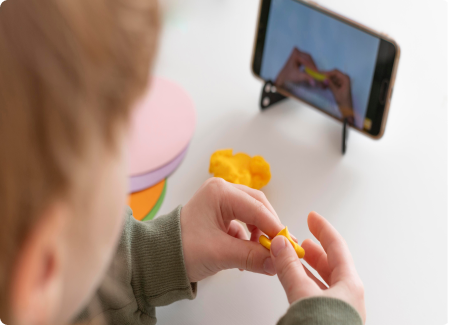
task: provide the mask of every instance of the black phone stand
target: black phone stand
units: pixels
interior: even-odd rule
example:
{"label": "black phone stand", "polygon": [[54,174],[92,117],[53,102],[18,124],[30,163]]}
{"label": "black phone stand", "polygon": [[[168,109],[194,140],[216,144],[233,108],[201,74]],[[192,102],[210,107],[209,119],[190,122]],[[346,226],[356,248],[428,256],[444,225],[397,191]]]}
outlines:
{"label": "black phone stand", "polygon": [[[273,105],[287,98],[287,97],[277,92],[276,86],[270,81],[266,81],[263,87],[260,100],[260,106],[261,110],[265,110],[269,108]],[[344,119],[343,123],[342,144],[342,154],[346,154],[348,136],[349,132],[348,124],[348,120]]]}

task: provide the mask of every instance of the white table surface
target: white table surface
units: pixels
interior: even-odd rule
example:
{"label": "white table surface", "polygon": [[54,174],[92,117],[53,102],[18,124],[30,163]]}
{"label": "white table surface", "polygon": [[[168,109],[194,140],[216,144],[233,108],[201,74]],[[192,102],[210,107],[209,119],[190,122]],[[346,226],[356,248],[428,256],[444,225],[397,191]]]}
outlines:
{"label": "white table surface", "polygon": [[[195,103],[198,114],[196,132],[184,162],[168,180],[167,196],[160,211],[166,214],[178,205],[187,203],[196,190],[208,177],[209,156],[217,149],[227,148],[264,156],[271,165],[273,179],[263,190],[282,220],[300,240],[311,237],[306,222],[308,212],[315,210],[327,218],[346,239],[366,288],[367,325],[430,324],[445,324],[447,320],[447,179],[447,9],[444,0],[410,1],[388,0],[320,0],[320,4],[392,36],[401,46],[401,59],[385,136],[377,142],[355,132],[350,133],[347,155],[341,156],[340,149],[342,128],[340,124],[304,104],[289,100],[263,113],[259,111],[259,97],[262,84],[251,75],[250,62],[259,2],[255,0],[165,0],[166,11],[160,51],[154,74],[175,80],[189,92]],[[193,301],[183,301],[157,309],[158,324],[275,324],[288,308],[288,302],[277,278],[232,270],[222,272],[199,283],[197,298]]]}

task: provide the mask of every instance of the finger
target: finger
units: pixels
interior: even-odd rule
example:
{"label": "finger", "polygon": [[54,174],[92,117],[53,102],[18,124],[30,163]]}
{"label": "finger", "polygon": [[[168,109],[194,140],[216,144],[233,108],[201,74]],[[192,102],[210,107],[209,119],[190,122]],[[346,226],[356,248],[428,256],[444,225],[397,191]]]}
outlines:
{"label": "finger", "polygon": [[329,83],[328,83],[330,87],[332,86],[336,86],[339,81],[339,79],[334,72],[335,71],[330,71],[326,72],[326,71],[324,72],[320,72],[323,73],[327,78],[328,81],[329,79]]}
{"label": "finger", "polygon": [[338,73],[337,74],[337,70],[331,70],[333,71],[323,72],[323,73],[331,82],[331,84],[338,85],[342,82],[340,82],[341,79]]}
{"label": "finger", "polygon": [[[248,236],[244,229],[244,228],[238,221],[234,220],[233,220],[230,225],[230,230],[231,228],[231,224],[233,224],[233,228],[234,227],[238,228],[235,230],[237,234],[236,236],[229,233],[228,234],[235,238],[243,240],[248,240]],[[259,229],[255,228],[254,232],[255,234],[252,233],[251,237],[251,241],[259,243],[259,236],[263,234],[262,233]],[[244,269],[240,268],[239,269],[240,271],[244,271]],[[267,272],[263,272],[264,274],[268,274]],[[269,274],[272,275],[274,274]]]}
{"label": "finger", "polygon": [[330,72],[325,72],[324,74],[331,79],[332,79],[332,81],[340,87],[345,83],[349,84],[350,83],[350,79],[348,75],[345,74],[340,71],[335,69],[336,70],[328,71]]}
{"label": "finger", "polygon": [[230,220],[237,219],[247,224],[250,224],[255,226],[270,236],[273,237],[284,228],[279,219],[267,209],[265,205],[261,202],[235,187],[230,185],[225,187],[223,193],[221,193],[220,208],[223,218]]}
{"label": "finger", "polygon": [[322,290],[324,290],[329,289],[311,272],[301,263],[303,267],[305,272],[310,279],[315,282],[318,287]]}
{"label": "finger", "polygon": [[262,231],[253,225],[247,225],[248,230],[249,229],[251,236],[250,235],[250,240],[255,242],[259,242],[259,237],[264,234],[263,233]]}
{"label": "finger", "polygon": [[285,237],[281,236],[277,236],[272,240],[271,247],[271,256],[274,267],[280,281],[286,293],[289,303],[291,303],[302,298],[311,296],[312,295],[316,295],[320,293],[320,289],[314,281],[309,278],[294,249]]}
{"label": "finger", "polygon": [[[255,236],[255,240],[253,241],[259,242],[259,237],[264,234],[263,232],[259,230],[256,226],[247,224],[247,227],[249,231],[251,234],[251,240],[253,240],[253,236]],[[294,242],[298,243],[298,239],[291,233],[288,235],[290,235]],[[274,237],[270,237],[271,240]]]}
{"label": "finger", "polygon": [[223,247],[227,248],[222,253],[222,260],[224,264],[220,267],[223,269],[227,269],[238,268],[242,270],[246,270],[251,272],[269,275],[274,275],[276,272],[267,272],[264,267],[264,263],[266,259],[270,259],[270,252],[260,244],[255,242],[230,237],[226,237]]}
{"label": "finger", "polygon": [[295,51],[296,56],[296,60],[302,65],[306,66],[316,71],[318,70],[314,61],[312,57],[308,53],[304,52],[301,51],[297,49],[296,53]]}
{"label": "finger", "polygon": [[257,200],[263,203],[268,210],[272,213],[280,220],[275,210],[270,203],[263,192],[255,189],[253,189],[247,186],[239,184],[235,184],[229,183],[233,186],[242,191],[243,191]]}
{"label": "finger", "polygon": [[[253,225],[247,224],[247,227],[249,231],[251,234],[251,240],[258,242],[259,242],[259,238],[261,235],[265,235],[264,233],[255,226]],[[290,235],[294,242],[298,243],[298,239],[292,234],[290,232]],[[274,237],[270,237],[271,240]]]}
{"label": "finger", "polygon": [[343,238],[333,226],[324,218],[315,212],[311,212],[308,216],[308,226],[312,234],[319,240],[327,255],[328,264],[331,270],[330,281],[333,283],[352,276],[356,272],[354,266],[352,257],[348,248]]}
{"label": "finger", "polygon": [[[229,183],[229,184],[246,193],[264,204],[267,209],[275,215],[278,220],[280,220],[274,209],[262,191],[256,190],[240,184],[235,184]],[[251,241],[259,242],[259,237],[264,233],[252,224],[246,224],[248,229],[251,234]],[[298,243],[298,239],[294,235],[290,234],[293,240]]]}
{"label": "finger", "polygon": [[346,77],[346,74],[345,74],[339,70],[335,69],[334,72],[336,77],[337,77],[342,80],[343,79],[347,78]]}
{"label": "finger", "polygon": [[232,236],[232,237],[244,240],[248,240],[248,236],[243,226],[238,221],[234,220],[233,219],[230,223],[228,231],[228,235]]}
{"label": "finger", "polygon": [[315,243],[311,239],[307,239],[303,241],[301,246],[305,251],[305,255],[304,259],[312,268],[316,270],[325,282],[330,285],[330,280],[331,270],[328,265],[327,255],[321,246]]}
{"label": "finger", "polygon": [[343,74],[338,70],[336,69],[332,69],[334,70],[326,71],[323,73],[326,74],[326,75],[332,77],[330,76],[336,77],[338,77]]}

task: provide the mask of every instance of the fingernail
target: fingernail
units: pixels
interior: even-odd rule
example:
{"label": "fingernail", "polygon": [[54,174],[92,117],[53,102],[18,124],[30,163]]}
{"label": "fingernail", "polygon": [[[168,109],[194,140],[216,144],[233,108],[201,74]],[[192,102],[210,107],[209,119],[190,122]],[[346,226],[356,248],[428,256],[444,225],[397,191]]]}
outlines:
{"label": "fingernail", "polygon": [[275,268],[273,264],[272,259],[271,257],[267,257],[264,262],[263,267],[266,273],[270,274],[271,275],[275,275],[276,273]]}
{"label": "fingernail", "polygon": [[272,254],[276,257],[279,255],[282,250],[286,248],[286,241],[283,236],[277,236],[272,240],[271,244],[271,248]]}

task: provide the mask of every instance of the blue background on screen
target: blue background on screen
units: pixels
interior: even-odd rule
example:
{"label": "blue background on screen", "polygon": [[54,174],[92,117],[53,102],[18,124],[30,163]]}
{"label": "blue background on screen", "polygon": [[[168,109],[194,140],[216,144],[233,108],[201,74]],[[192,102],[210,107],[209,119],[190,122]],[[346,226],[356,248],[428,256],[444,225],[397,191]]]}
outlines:
{"label": "blue background on screen", "polygon": [[[275,80],[291,53],[292,49],[296,46],[301,51],[309,53],[314,60],[319,71],[326,71],[337,69],[348,75],[351,79],[353,106],[355,113],[355,125],[362,129],[367,107],[375,66],[379,43],[379,39],[306,6],[294,0],[272,0],[271,5],[260,73],[261,77],[266,80]],[[320,107],[331,114],[341,119],[341,115],[330,90],[296,85],[289,90],[295,95],[307,101]]]}

